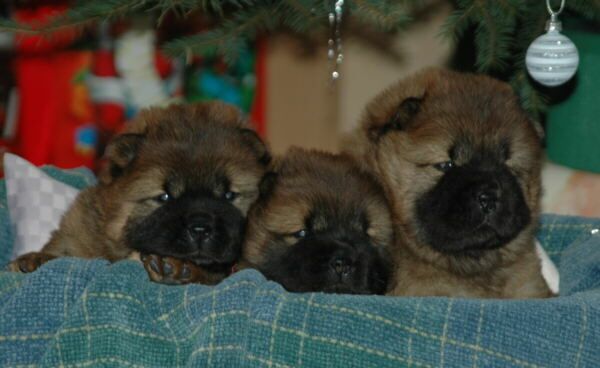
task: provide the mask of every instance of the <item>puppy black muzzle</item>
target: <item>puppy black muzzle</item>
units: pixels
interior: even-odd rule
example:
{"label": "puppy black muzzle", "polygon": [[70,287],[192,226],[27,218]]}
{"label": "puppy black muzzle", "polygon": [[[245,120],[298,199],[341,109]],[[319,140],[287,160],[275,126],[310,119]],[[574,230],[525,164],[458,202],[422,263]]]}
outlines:
{"label": "puppy black muzzle", "polygon": [[267,277],[282,284],[288,291],[303,292],[314,292],[318,291],[336,293],[361,294],[383,294],[387,287],[389,272],[389,266],[381,251],[368,240],[351,241],[334,239],[326,237],[312,237],[300,241],[296,244],[268,257],[268,261],[261,268]]}
{"label": "puppy black muzzle", "polygon": [[127,224],[125,233],[128,246],[141,252],[190,260],[200,266],[227,265],[235,263],[240,258],[245,222],[245,218],[237,208],[227,201],[206,197],[182,197],[165,204],[143,219]]}
{"label": "puppy black muzzle", "polygon": [[445,174],[434,187],[417,201],[416,208],[420,239],[438,251],[451,253],[469,250],[482,250],[498,248],[512,240],[530,221],[530,212],[524,198],[522,190],[515,176],[502,164],[491,169],[481,169],[472,165],[455,168]]}

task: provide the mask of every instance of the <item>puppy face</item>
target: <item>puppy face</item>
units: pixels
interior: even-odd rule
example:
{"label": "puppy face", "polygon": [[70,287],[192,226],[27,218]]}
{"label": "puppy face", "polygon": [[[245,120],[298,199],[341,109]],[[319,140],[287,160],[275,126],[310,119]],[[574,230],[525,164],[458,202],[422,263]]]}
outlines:
{"label": "puppy face", "polygon": [[360,171],[348,157],[292,148],[275,166],[275,173],[268,175],[262,184],[262,195],[250,214],[244,249],[244,259],[254,265],[269,278],[282,284],[287,290],[300,292],[319,291],[339,293],[380,294],[386,291],[389,274],[388,253],[392,243],[392,232],[391,217],[382,189],[370,175]]}
{"label": "puppy face", "polygon": [[[363,151],[370,157],[386,185],[403,233],[415,249],[424,246],[441,253],[480,257],[485,251],[501,247],[509,243],[535,222],[539,208],[541,150],[538,136],[533,125],[519,107],[517,99],[508,85],[484,76],[467,75],[432,69],[400,82],[381,94],[368,106],[363,125]],[[438,256],[429,254],[434,261]]]}
{"label": "puppy face", "polygon": [[116,138],[106,150],[110,163],[100,178],[112,192],[114,210],[109,225],[109,234],[130,248],[141,252],[186,259],[205,267],[227,267],[239,259],[248,209],[258,196],[258,185],[265,171],[269,158],[266,148],[255,133],[250,130],[236,109],[224,104],[214,102],[187,106],[172,106],[166,109],[151,109],[142,114],[126,134]]}

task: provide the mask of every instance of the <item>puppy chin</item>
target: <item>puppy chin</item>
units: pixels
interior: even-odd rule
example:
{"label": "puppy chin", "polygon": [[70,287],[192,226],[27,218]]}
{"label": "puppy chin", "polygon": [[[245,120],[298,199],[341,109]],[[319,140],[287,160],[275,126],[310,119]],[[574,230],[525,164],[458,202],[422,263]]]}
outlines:
{"label": "puppy chin", "polygon": [[384,258],[374,246],[370,245],[339,246],[330,241],[302,241],[291,247],[272,247],[280,251],[272,251],[267,256],[267,260],[259,269],[264,273],[266,277],[281,284],[287,290],[293,292],[320,292],[354,294],[382,294],[386,291],[389,274],[389,267]]}
{"label": "puppy chin", "polygon": [[426,237],[425,242],[432,248],[442,253],[451,254],[456,254],[467,253],[474,256],[480,252],[499,248],[510,241],[512,238],[503,238],[498,235],[495,230],[487,226],[477,230],[470,234],[465,234],[459,239],[453,237],[439,236],[433,238],[433,236]]}
{"label": "puppy chin", "polygon": [[319,292],[339,294],[348,294],[365,295],[382,294],[386,291],[385,286],[371,287],[365,283],[324,282],[317,280],[300,280],[294,279],[293,275],[284,275],[275,276],[271,275],[266,277],[270,279],[279,279],[279,283],[289,292]]}
{"label": "puppy chin", "polygon": [[375,289],[377,290],[370,289],[366,286],[349,285],[339,284],[333,284],[331,285],[326,285],[322,291],[326,293],[343,294],[368,295],[382,295],[385,291],[385,289]]}
{"label": "puppy chin", "polygon": [[236,242],[238,243],[225,246],[225,242],[220,245],[225,247],[225,252],[218,254],[207,253],[200,251],[195,251],[191,253],[183,255],[182,259],[183,258],[188,259],[197,265],[205,267],[224,265],[231,265],[235,263],[239,258],[241,254],[241,242]]}
{"label": "puppy chin", "polygon": [[466,223],[462,226],[458,227],[453,224],[447,224],[442,220],[436,224],[432,223],[421,224],[420,237],[423,243],[428,245],[435,250],[442,253],[453,254],[462,254],[476,256],[483,252],[500,248],[512,241],[530,222],[530,217],[529,212],[525,206],[519,214],[508,214],[504,220],[498,216],[484,217],[480,217],[477,222]]}

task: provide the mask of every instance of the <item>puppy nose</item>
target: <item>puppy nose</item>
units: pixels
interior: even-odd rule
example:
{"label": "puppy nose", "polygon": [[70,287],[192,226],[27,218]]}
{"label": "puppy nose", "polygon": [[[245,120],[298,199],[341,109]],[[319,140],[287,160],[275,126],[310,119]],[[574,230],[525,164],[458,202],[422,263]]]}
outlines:
{"label": "puppy nose", "polygon": [[210,238],[213,234],[215,229],[214,225],[214,221],[212,216],[204,215],[195,215],[187,219],[187,230],[191,237],[196,241]]}
{"label": "puppy nose", "polygon": [[487,214],[492,212],[496,210],[497,205],[498,201],[498,196],[496,192],[491,190],[482,190],[477,195],[477,200],[482,211]]}
{"label": "puppy nose", "polygon": [[342,278],[348,277],[354,270],[353,262],[349,258],[341,256],[336,256],[331,260],[329,265],[331,270],[338,276]]}

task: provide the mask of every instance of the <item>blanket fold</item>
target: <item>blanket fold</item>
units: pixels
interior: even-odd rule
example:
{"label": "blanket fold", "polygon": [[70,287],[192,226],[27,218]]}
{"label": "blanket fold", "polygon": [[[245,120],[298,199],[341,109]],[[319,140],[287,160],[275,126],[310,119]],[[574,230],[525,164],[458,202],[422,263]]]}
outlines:
{"label": "blanket fold", "polygon": [[166,367],[171,366],[262,367],[334,366],[343,367],[394,367],[408,365],[419,367],[508,367],[595,367],[600,358],[600,236],[590,236],[590,229],[600,226],[600,220],[545,215],[538,237],[561,271],[561,297],[543,300],[490,300],[443,298],[413,298],[289,293],[254,270],[246,270],[233,275],[215,287],[199,285],[169,286],[150,282],[142,266],[132,261],[123,261],[112,264],[102,260],[59,259],[48,263],[31,275],[0,272],[0,366],[57,366],[74,367],[103,366]]}

